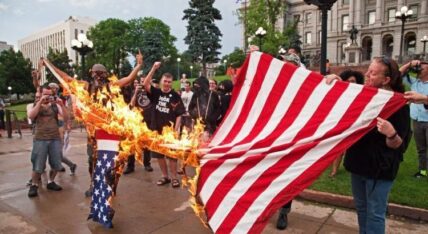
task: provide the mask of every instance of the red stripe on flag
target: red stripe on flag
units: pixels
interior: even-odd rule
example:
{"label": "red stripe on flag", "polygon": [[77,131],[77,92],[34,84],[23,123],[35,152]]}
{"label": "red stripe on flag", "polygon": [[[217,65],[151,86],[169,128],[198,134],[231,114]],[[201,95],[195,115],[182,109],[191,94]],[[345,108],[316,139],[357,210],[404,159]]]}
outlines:
{"label": "red stripe on flag", "polygon": [[116,135],[109,134],[109,133],[101,129],[99,129],[95,131],[95,138],[98,140],[113,140],[120,141],[120,136]]}

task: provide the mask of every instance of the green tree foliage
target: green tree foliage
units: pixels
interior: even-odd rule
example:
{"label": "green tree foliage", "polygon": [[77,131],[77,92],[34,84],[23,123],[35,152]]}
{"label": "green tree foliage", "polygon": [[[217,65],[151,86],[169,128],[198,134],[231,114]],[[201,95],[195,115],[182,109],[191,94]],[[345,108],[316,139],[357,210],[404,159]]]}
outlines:
{"label": "green tree foliage", "polygon": [[192,57],[192,60],[202,63],[203,69],[203,74],[206,75],[206,67],[207,63],[214,63],[219,61],[218,55],[221,54],[217,51],[221,48],[220,42],[221,32],[215,24],[215,20],[221,20],[222,18],[219,10],[213,7],[214,0],[189,0],[189,8],[184,10],[183,20],[188,21],[187,30],[187,35],[184,39],[186,44],[189,45],[188,50]]}
{"label": "green tree foliage", "polygon": [[[61,53],[60,51],[55,49],[49,48],[49,53],[48,51],[47,59],[55,66],[61,70],[67,73],[68,75],[73,76],[73,70],[71,66],[70,65],[70,60],[67,53],[67,50],[65,49]],[[59,83],[59,82],[53,75],[50,71],[49,69],[46,69],[47,72],[46,77],[48,83],[52,82]]]}
{"label": "green tree foliage", "polygon": [[[277,27],[278,19],[284,15],[285,5],[285,1],[281,0],[250,0],[246,11],[242,9],[237,12],[242,22],[246,23],[246,33],[245,37],[246,39],[250,38],[250,44],[259,45],[261,43],[263,52],[269,53],[273,55],[277,55],[278,51],[281,47],[288,47],[294,45],[301,45],[300,37],[297,30],[297,22],[290,22],[282,27]],[[263,27],[267,31],[266,35],[261,39],[255,36],[255,33],[259,27]],[[244,17],[245,12],[246,14],[246,21]]]}
{"label": "green tree foliage", "polygon": [[88,67],[96,63],[100,63],[106,66],[107,69],[109,70],[113,69],[117,74],[121,66],[125,59],[128,55],[126,46],[127,42],[126,37],[129,26],[124,20],[110,18],[105,20],[101,21],[88,31],[88,38],[93,41],[94,47],[94,51],[88,55]]}
{"label": "green tree foliage", "polygon": [[135,54],[140,50],[144,56],[144,71],[148,72],[151,68],[154,62],[163,60],[161,59],[168,56],[174,56],[177,54],[177,50],[174,45],[175,37],[170,34],[170,27],[158,19],[151,17],[146,17],[144,18],[132,19],[128,21],[129,29],[127,32],[127,48],[130,53]]}
{"label": "green tree foliage", "polygon": [[[246,53],[241,49],[237,47],[235,47],[234,51],[231,53],[227,55],[224,55],[221,60],[221,65],[217,67],[216,74],[221,75],[226,74],[227,70],[227,68],[231,67],[232,68],[237,68],[241,67],[246,58]],[[226,60],[226,64],[225,62]]]}
{"label": "green tree foliage", "polygon": [[11,49],[3,51],[0,55],[0,94],[8,94],[8,86],[12,87],[12,93],[23,94],[28,93],[34,91],[31,75],[32,65],[29,59],[25,59],[20,51],[16,52],[11,48]]}

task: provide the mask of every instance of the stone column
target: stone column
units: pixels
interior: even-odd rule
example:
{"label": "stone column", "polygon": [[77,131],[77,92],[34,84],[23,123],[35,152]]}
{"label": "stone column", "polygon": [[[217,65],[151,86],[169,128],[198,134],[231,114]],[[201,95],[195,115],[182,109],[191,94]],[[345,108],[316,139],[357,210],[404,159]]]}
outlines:
{"label": "stone column", "polygon": [[427,17],[427,4],[428,0],[421,0],[421,5],[420,18],[426,19]]}
{"label": "stone column", "polygon": [[354,21],[355,23],[354,18],[354,0],[349,0],[349,28],[353,27],[351,26],[355,24]]}
{"label": "stone column", "polygon": [[382,20],[382,13],[383,15],[382,6],[384,1],[382,0],[376,0],[376,11],[375,24],[376,24],[380,25]]}

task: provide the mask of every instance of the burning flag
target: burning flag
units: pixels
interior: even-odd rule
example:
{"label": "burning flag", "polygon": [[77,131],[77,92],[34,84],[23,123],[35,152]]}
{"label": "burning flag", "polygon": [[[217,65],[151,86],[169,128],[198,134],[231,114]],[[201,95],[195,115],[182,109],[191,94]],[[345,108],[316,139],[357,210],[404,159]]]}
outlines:
{"label": "burning flag", "polygon": [[312,183],[332,162],[338,156],[376,125],[376,117],[387,118],[407,102],[402,95],[394,92],[338,81],[328,86],[320,74],[286,63],[259,52],[253,52],[247,59],[238,76],[228,113],[207,148],[199,150],[205,154],[201,160],[200,174],[198,179],[194,181],[198,185],[194,191],[194,209],[200,216],[205,212],[208,224],[215,233],[260,233],[271,215]]}
{"label": "burning flag", "polygon": [[97,145],[97,157],[93,174],[93,190],[91,206],[91,210],[88,219],[92,219],[93,221],[98,222],[109,228],[113,227],[112,221],[114,214],[114,210],[112,207],[112,199],[116,189],[119,174],[117,172],[116,167],[122,166],[117,163],[119,147],[119,137],[108,133],[102,130],[97,130],[95,134]]}

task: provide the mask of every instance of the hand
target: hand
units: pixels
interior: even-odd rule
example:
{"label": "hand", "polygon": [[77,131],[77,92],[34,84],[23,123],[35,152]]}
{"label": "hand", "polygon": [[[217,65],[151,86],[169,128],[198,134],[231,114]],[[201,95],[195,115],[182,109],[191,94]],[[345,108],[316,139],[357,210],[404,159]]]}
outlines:
{"label": "hand", "polygon": [[411,60],[413,61],[409,62],[410,67],[412,67],[420,65],[420,61],[418,60]]}
{"label": "hand", "polygon": [[35,80],[39,80],[40,79],[39,72],[37,70],[33,70],[31,73],[32,79]]}
{"label": "hand", "polygon": [[250,53],[255,51],[259,51],[259,47],[255,45],[250,45],[249,48]]}
{"label": "hand", "polygon": [[136,56],[137,65],[143,65],[143,55],[142,55],[140,50],[138,50],[138,54]]}
{"label": "hand", "polygon": [[414,91],[408,91],[404,93],[404,98],[406,98],[409,102],[413,103],[422,104],[428,104],[428,96]]}
{"label": "hand", "polygon": [[52,95],[42,95],[42,96],[39,100],[39,102],[45,102],[46,101],[50,99],[48,98]]}
{"label": "hand", "polygon": [[158,61],[153,64],[153,69],[157,70],[161,65],[161,62]]}
{"label": "hand", "polygon": [[41,69],[44,65],[45,67],[45,61],[44,63],[43,57],[41,57],[38,62],[38,69]]}
{"label": "hand", "polygon": [[64,104],[61,98],[57,98],[56,100],[56,104],[57,104],[62,107],[64,106]]}
{"label": "hand", "polygon": [[326,84],[331,84],[334,80],[338,80],[340,81],[342,80],[338,75],[334,74],[330,74],[323,77],[326,79]]}
{"label": "hand", "polygon": [[386,120],[379,117],[377,119],[377,127],[378,131],[387,137],[392,137],[396,132],[396,131],[390,122]]}

